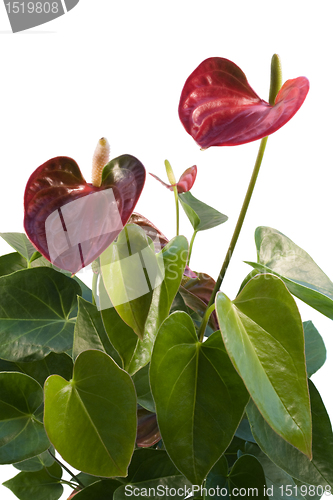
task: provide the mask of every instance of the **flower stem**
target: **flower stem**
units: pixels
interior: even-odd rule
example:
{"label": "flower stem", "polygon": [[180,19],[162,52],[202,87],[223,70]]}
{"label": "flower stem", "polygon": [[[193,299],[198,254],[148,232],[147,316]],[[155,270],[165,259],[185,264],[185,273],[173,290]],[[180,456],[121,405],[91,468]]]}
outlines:
{"label": "flower stem", "polygon": [[64,465],[61,461],[54,456],[50,450],[49,448],[47,451],[56,462],[68,473],[77,484],[83,488],[84,488],[84,486],[82,482]]}
{"label": "flower stem", "polygon": [[195,237],[196,237],[197,232],[196,229],[193,233],[190,243],[189,248],[188,258],[187,265],[189,266],[190,259],[191,257],[192,249]]}
{"label": "flower stem", "polygon": [[201,342],[203,342],[204,334],[210,316],[215,309],[215,304],[214,302],[211,306],[206,309],[203,319],[200,326],[198,334],[199,340]]}
{"label": "flower stem", "polygon": [[173,188],[175,198],[176,208],[176,234],[178,237],[179,233],[179,205],[178,192],[176,184],[176,179],[170,163],[167,159],[164,163],[165,164],[166,172],[170,183]]}
{"label": "flower stem", "polygon": [[177,187],[175,186],[173,186],[174,195],[175,199],[176,209],[176,234],[178,237],[179,233],[179,201]]}
{"label": "flower stem", "polygon": [[268,137],[266,137],[261,140],[259,149],[254,168],[241,210],[229,247],[218,278],[211,296],[210,300],[208,304],[207,309],[214,303],[216,295],[219,290],[225,275],[231,259],[242,227],[253,192],[258,175],[259,171],[262,161]]}

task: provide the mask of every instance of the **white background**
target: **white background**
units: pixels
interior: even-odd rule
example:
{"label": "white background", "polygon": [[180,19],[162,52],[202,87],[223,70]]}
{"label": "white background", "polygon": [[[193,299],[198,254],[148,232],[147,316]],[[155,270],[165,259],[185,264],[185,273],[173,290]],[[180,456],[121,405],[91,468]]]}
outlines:
{"label": "white background", "polygon": [[[23,232],[23,195],[27,179],[38,166],[54,156],[70,156],[77,161],[86,179],[90,181],[91,158],[98,139],[105,135],[111,144],[112,158],[127,152],[139,158],[148,170],[165,179],[164,160],[170,161],[178,178],[183,171],[194,164],[199,167],[193,195],[229,216],[227,224],[197,236],[191,260],[192,269],[217,276],[233,230],[252,170],[259,142],[236,147],[214,148],[202,152],[180,124],[177,111],[180,94],[186,78],[206,57],[219,56],[232,60],[245,72],[250,84],[263,100],[268,98],[271,55],[276,52],[281,56],[284,80],[306,75],[310,81],[310,92],[302,108],[289,123],[269,138],[262,168],[242,233],[222,288],[233,300],[242,280],[250,269],[243,260],[256,260],[253,232],[258,225],[270,226],[279,230],[308,252],[329,277],[333,278],[332,244],[333,240],[332,215],[332,53],[330,1],[306,2],[300,0],[273,2],[261,1],[142,1],[80,0],[79,4],[67,14],[45,25],[15,35],[11,33],[4,5],[0,5],[1,116],[0,232]],[[136,210],[146,216],[170,238],[175,234],[174,200],[172,194],[149,176]],[[332,379],[333,334],[331,321],[305,305],[299,304],[303,320],[312,319],[325,341],[329,355],[325,366],[313,378],[333,419]],[[11,466],[3,466],[0,473],[2,482],[17,473]],[[184,215],[181,219],[181,232],[191,238],[191,228]],[[16,498],[5,488],[0,486],[1,499]],[[12,250],[1,240],[0,255]]]}

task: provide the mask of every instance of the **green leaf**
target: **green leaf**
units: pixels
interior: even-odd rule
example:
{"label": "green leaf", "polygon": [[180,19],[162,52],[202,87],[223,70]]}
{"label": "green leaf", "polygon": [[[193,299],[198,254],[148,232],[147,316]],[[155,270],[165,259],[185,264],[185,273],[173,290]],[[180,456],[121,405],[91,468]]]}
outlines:
{"label": "green leaf", "polygon": [[98,478],[94,478],[97,480],[94,483],[85,488],[74,496],[73,500],[112,500],[114,493],[117,488],[123,484],[115,479],[103,480],[98,480]]}
{"label": "green leaf", "polygon": [[25,259],[29,262],[31,258],[36,251],[36,249],[24,233],[17,233],[0,233],[0,236],[13,248]]}
{"label": "green leaf", "polygon": [[333,283],[324,273],[307,253],[288,238],[277,230],[267,227],[257,227],[255,234],[255,238],[258,255],[258,263],[246,262],[262,273],[272,273],[280,277],[285,283],[291,293],[312,307],[331,319],[333,319]]}
{"label": "green leaf", "polygon": [[[265,475],[267,487],[267,493],[271,500],[287,500],[288,498],[291,500],[302,500],[307,498],[306,493],[302,495],[302,491],[305,493],[309,490],[309,485],[303,485],[302,488],[296,484],[292,477],[276,465],[262,452],[258,446],[252,443],[246,443],[245,448],[246,453],[255,456],[261,464]],[[311,495],[312,500],[319,500],[321,496]]]}
{"label": "green leaf", "polygon": [[255,443],[255,439],[253,438],[251,430],[250,425],[246,416],[246,414],[240,423],[235,434],[235,436],[243,440],[248,442]]}
{"label": "green leaf", "polygon": [[10,275],[0,278],[0,357],[10,361],[31,361],[43,358],[51,352],[64,352],[71,349],[73,340],[74,322],[71,318],[71,313],[76,306],[77,294],[81,293],[79,285],[73,280],[51,269],[45,268],[34,268],[16,272]]}
{"label": "green leaf", "polygon": [[[102,300],[102,304],[101,313],[104,326],[110,341],[117,351],[122,361],[122,367],[131,374],[129,369],[135,350],[139,341],[138,336],[134,333],[133,329],[126,324],[121,318],[109,300],[104,285],[103,280],[100,280],[99,285],[99,296]],[[108,304],[105,303],[108,299]]]}
{"label": "green leaf", "polygon": [[51,467],[35,472],[21,472],[13,478],[3,483],[3,485],[10,489],[20,500],[58,500],[61,496],[63,492],[63,488],[60,482],[62,471],[61,467],[55,462]]}
{"label": "green leaf", "polygon": [[134,224],[128,224],[118,236],[118,240],[110,245],[100,256],[101,267],[104,284],[111,301],[121,318],[131,327],[141,340],[144,334],[146,321],[152,299],[153,289],[162,281],[163,277],[154,252],[143,229]]}
{"label": "green leaf", "polygon": [[311,458],[311,423],[310,406],[305,363],[303,327],[297,307],[294,300],[281,280],[272,275],[261,275],[249,282],[233,302],[223,293],[218,294],[216,300],[216,309],[222,334],[227,351],[234,365],[241,376],[252,398],[265,419],[277,433]]}
{"label": "green leaf", "polygon": [[103,351],[83,351],[75,361],[73,379],[69,382],[56,375],[49,376],[45,384],[45,408],[44,419],[46,431],[52,443],[65,460],[74,467],[89,474],[106,477],[117,476],[126,476],[128,466],[133,452],[136,435],[137,418],[136,413],[136,398],[134,385],[129,375],[125,372]]}
{"label": "green leaf", "polygon": [[80,297],[78,299],[78,314],[74,331],[73,356],[73,360],[82,352],[86,350],[99,350],[108,354],[115,360],[118,365],[122,364],[121,360],[105,331],[100,311],[98,311],[97,307]]}
{"label": "green leaf", "polygon": [[191,223],[195,231],[201,231],[209,229],[217,226],[227,221],[228,217],[218,211],[195,198],[189,191],[184,193],[178,194],[179,199],[185,212]]}
{"label": "green leaf", "polygon": [[43,452],[49,448],[50,444],[45,432],[40,413],[39,408],[43,402],[43,390],[37,382],[28,376],[20,373],[10,372],[4,372],[0,374],[0,464],[7,464],[15,463],[37,455]]}
{"label": "green leaf", "polygon": [[183,476],[178,473],[178,474],[174,476],[164,477],[123,485],[116,490],[113,497],[113,500],[127,500],[131,495],[135,498],[139,497],[149,497],[150,500],[169,499],[171,493],[174,500],[185,499],[191,491],[191,483]]}
{"label": "green leaf", "polygon": [[49,375],[54,374],[58,374],[65,378],[71,378],[73,367],[73,362],[71,357],[64,353],[58,354],[52,352],[43,359],[32,362],[23,363],[0,360],[0,371],[12,371],[24,373],[28,375],[34,379],[42,386]]}
{"label": "green leaf", "polygon": [[152,479],[157,479],[163,477],[174,476],[180,473],[170,459],[165,450],[157,450],[149,448],[136,449],[133,455],[128,471],[128,475],[125,482],[136,483]]}
{"label": "green leaf", "polygon": [[[42,453],[36,456],[26,460],[12,464],[16,469],[27,472],[33,472],[41,470],[45,467],[50,467],[54,463],[54,459],[47,450]],[[50,450],[54,454],[55,452],[54,447],[51,446]]]}
{"label": "green leaf", "polygon": [[19,270],[26,269],[27,267],[27,263],[26,261],[19,253],[15,252],[16,253],[11,253],[0,257],[0,277],[8,275],[14,272]]}
{"label": "green leaf", "polygon": [[305,341],[305,351],[307,371],[308,377],[310,377],[319,370],[326,360],[326,350],[324,342],[320,334],[311,321],[303,322]]}
{"label": "green leaf", "polygon": [[219,487],[219,493],[212,496],[204,495],[204,499],[212,498],[216,500],[222,497],[233,499],[241,497],[251,499],[249,498],[267,499],[265,477],[263,469],[259,461],[253,455],[242,455],[234,464],[229,474],[228,471],[228,464],[224,456],[217,462],[208,476],[205,486],[206,490],[213,488],[218,492]]}
{"label": "green leaf", "polygon": [[248,406],[247,412],[253,435],[263,452],[279,467],[285,471],[291,476],[305,483],[316,485],[324,485],[328,483],[333,488],[333,437],[331,424],[324,405],[313,383],[309,379],[309,387],[311,399],[312,422],[313,432],[313,457],[310,461],[304,454],[300,452],[275,433],[263,418],[251,400]]}
{"label": "green leaf", "polygon": [[155,405],[151,391],[149,379],[149,371],[150,365],[148,364],[133,375],[132,378],[135,385],[138,400],[138,404],[144,408],[152,412],[155,412]]}
{"label": "green leaf", "polygon": [[178,469],[194,484],[200,485],[213,465],[229,445],[241,419],[248,400],[248,395],[242,381],[234,369],[227,355],[219,331],[211,335],[205,343],[199,342],[191,319],[185,312],[175,312],[166,319],[160,329],[155,342],[150,369],[150,383],[155,402],[159,427],[165,447],[170,457]]}
{"label": "green leaf", "polygon": [[[130,374],[134,374],[141,368],[148,364],[150,360],[153,347],[158,330],[163,321],[168,315],[174,299],[179,288],[185,267],[187,258],[188,244],[186,239],[182,236],[178,236],[170,241],[161,251],[158,255],[158,263],[163,259],[164,274],[164,278],[161,284],[154,289],[152,300],[145,326],[145,331],[143,340],[133,337],[133,331],[127,328],[116,318],[116,314],[114,310],[104,308],[105,300],[102,287],[100,287],[100,293],[103,323],[112,343],[120,355],[124,362],[124,367]],[[110,303],[105,305],[106,307],[110,306]]]}

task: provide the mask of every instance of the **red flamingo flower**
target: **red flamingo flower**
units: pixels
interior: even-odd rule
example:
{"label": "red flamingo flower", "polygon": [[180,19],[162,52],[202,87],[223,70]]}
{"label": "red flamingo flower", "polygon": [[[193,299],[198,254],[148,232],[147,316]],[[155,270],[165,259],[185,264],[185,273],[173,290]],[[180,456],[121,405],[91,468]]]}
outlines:
{"label": "red flamingo flower", "polygon": [[309,80],[305,77],[299,77],[285,82],[278,93],[273,106],[259,97],[250,86],[243,71],[231,61],[223,58],[214,57],[205,60],[196,68],[186,81],[180,98],[179,109],[179,117],[186,130],[193,138],[201,148],[205,149],[214,146],[234,146],[254,141],[272,134],[288,122],[303,104],[309,89]]}

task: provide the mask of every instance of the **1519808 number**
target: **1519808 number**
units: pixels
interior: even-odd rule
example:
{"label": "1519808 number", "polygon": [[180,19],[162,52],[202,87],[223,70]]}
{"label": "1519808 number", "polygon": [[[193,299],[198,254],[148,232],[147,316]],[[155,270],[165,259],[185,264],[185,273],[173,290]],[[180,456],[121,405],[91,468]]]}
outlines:
{"label": "1519808 number", "polygon": [[33,13],[41,14],[42,13],[48,14],[49,13],[58,13],[59,7],[57,2],[41,2],[39,1],[35,2],[31,1],[26,4],[24,2],[14,1],[6,3],[6,7],[9,14],[28,13],[32,14]]}

